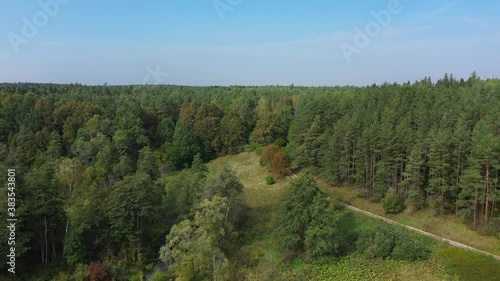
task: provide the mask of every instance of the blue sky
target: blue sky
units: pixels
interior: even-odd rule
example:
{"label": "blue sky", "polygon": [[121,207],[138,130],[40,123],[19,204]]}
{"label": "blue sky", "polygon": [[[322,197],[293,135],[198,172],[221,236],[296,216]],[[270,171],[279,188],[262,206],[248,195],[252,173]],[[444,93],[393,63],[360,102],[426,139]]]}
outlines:
{"label": "blue sky", "polygon": [[[500,77],[500,1],[430,0],[377,0],[373,1],[291,0],[182,0],[121,1],[73,0],[5,1],[0,2],[0,82],[40,82],[98,84],[134,84],[233,85],[367,85],[372,83],[413,81],[428,75],[435,79],[442,77],[445,72],[466,78],[475,69],[482,78]],[[373,14],[386,15],[377,21]],[[368,41],[356,40],[364,36]]]}

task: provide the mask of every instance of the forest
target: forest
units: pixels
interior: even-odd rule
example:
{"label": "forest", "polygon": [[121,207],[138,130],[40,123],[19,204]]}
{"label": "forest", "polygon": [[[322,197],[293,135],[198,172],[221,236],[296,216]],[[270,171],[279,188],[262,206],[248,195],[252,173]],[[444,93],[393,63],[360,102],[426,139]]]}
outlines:
{"label": "forest", "polygon": [[[230,167],[214,170],[204,165],[215,159],[244,152],[258,153],[261,166],[269,166],[270,173],[266,180],[271,189],[274,182],[290,180],[286,192],[273,214],[274,235],[284,264],[291,263],[298,258],[307,262],[341,257],[353,251],[368,257],[415,261],[427,259],[432,249],[398,229],[378,227],[371,231],[349,231],[343,209],[319,188],[315,179],[319,177],[331,185],[353,188],[365,199],[383,205],[386,213],[408,212],[414,214],[430,209],[438,216],[452,214],[480,235],[500,237],[500,80],[480,78],[473,72],[466,80],[448,74],[434,82],[428,77],[416,82],[375,84],[364,87],[345,86],[333,87],[265,86],[196,87],[164,85],[136,86],[99,86],[16,83],[0,83],[0,178],[2,202],[8,202],[8,169],[15,169],[15,194],[16,236],[15,240],[16,274],[8,274],[9,263],[0,263],[1,275],[16,280],[236,280],[237,270],[231,253],[242,244],[250,209],[242,195],[244,187]],[[8,256],[11,246],[5,242],[0,244],[1,256]],[[0,235],[6,242],[10,230],[2,227]],[[289,179],[288,167],[299,175],[297,179]],[[4,218],[8,216],[6,204],[1,213]]]}

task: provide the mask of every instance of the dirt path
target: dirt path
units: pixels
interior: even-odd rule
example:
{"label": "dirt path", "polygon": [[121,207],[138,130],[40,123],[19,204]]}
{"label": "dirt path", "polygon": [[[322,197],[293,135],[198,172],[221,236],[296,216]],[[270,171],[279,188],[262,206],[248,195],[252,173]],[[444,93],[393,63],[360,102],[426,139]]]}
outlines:
{"label": "dirt path", "polygon": [[449,239],[444,238],[422,230],[409,226],[407,226],[397,222],[375,214],[366,211],[344,203],[339,203],[343,206],[348,209],[365,215],[387,223],[403,227],[413,232],[416,232],[421,234],[432,238],[446,243],[450,245],[480,254],[491,257],[495,259],[500,261],[500,256],[495,255],[478,249],[472,247]]}
{"label": "dirt path", "polygon": [[[470,251],[483,255],[488,256],[500,261],[500,256],[495,255],[475,248],[452,240],[438,236],[434,234],[409,226],[402,224],[392,220],[372,213],[358,208],[342,202],[340,204],[347,209],[355,212],[360,213],[373,218],[390,224],[399,226],[407,229],[413,232],[419,233],[421,234],[446,243],[455,247],[461,248]],[[298,177],[292,172],[287,168],[287,173],[294,179]]]}

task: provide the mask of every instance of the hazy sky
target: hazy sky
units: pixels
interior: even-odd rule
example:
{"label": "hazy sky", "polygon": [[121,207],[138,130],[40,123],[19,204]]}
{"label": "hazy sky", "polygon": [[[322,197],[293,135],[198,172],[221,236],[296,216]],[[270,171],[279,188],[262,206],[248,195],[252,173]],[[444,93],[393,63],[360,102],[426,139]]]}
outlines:
{"label": "hazy sky", "polygon": [[482,78],[500,77],[500,1],[381,0],[347,1],[321,0],[170,0],[133,1],[77,0],[0,0],[0,82],[40,82],[98,84],[131,84],[238,85],[365,85],[375,83],[413,81],[430,75],[435,81],[446,72],[466,78],[475,69]]}

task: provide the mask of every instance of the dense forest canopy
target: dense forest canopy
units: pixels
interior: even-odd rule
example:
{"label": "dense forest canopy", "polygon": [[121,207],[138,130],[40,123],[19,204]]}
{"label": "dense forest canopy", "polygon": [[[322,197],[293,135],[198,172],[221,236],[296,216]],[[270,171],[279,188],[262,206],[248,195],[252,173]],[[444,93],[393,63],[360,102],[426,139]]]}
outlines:
{"label": "dense forest canopy", "polygon": [[[96,86],[18,83],[0,85],[0,165],[3,170],[16,169],[18,229],[16,249],[20,265],[43,265],[64,262],[71,266],[103,259],[122,259],[145,262],[157,259],[160,251],[164,261],[175,261],[187,254],[203,265],[207,257],[189,252],[192,247],[202,247],[218,261],[217,265],[200,267],[194,274],[220,274],[228,270],[224,242],[234,231],[239,219],[241,185],[234,179],[231,170],[216,175],[206,172],[202,163],[220,156],[262,148],[272,144],[285,152],[280,161],[291,161],[292,166],[308,170],[327,179],[330,184],[358,187],[364,197],[383,203],[388,212],[400,212],[404,208],[414,212],[430,207],[440,214],[454,214],[464,218],[464,223],[484,233],[497,233],[500,228],[499,200],[500,190],[500,80],[481,80],[474,74],[466,80],[448,75],[434,83],[428,78],[412,83],[375,85],[364,87],[305,87],[285,86],[250,87],[122,86]],[[197,244],[185,244],[185,252],[176,252],[171,245],[163,245],[173,222],[179,222],[168,235],[172,239],[186,235],[196,238]],[[313,254],[340,251],[338,244],[324,249],[312,249]],[[190,264],[183,262],[174,269],[183,275]],[[7,244],[1,243],[2,256],[8,252]],[[6,177],[0,177],[2,186],[7,186]],[[318,210],[311,209],[311,216],[319,216]],[[8,229],[2,228],[3,238],[8,236]],[[310,233],[298,240],[308,242]],[[103,265],[94,263],[97,271]],[[291,250],[299,246],[287,245]],[[6,192],[0,195],[6,201]]]}

